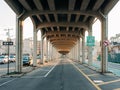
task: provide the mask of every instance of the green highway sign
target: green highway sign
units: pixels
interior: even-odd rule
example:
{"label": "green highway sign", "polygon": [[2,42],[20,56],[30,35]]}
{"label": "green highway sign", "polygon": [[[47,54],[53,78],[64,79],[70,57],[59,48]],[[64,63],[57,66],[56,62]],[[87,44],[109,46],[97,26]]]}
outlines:
{"label": "green highway sign", "polygon": [[87,46],[95,46],[95,37],[93,36],[87,36]]}

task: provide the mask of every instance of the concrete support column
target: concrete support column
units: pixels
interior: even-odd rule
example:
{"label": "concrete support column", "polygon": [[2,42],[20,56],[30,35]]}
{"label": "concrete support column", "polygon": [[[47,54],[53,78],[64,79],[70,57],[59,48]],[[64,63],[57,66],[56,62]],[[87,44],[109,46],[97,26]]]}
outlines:
{"label": "concrete support column", "polygon": [[49,49],[49,58],[51,62],[52,59],[52,44],[50,42]]}
{"label": "concrete support column", "polygon": [[33,66],[37,66],[37,57],[36,59],[37,55],[37,31],[34,25],[33,39]]}
{"label": "concrete support column", "polygon": [[46,37],[46,60],[48,63],[48,41]]}
{"label": "concrete support column", "polygon": [[71,59],[73,59],[73,49],[71,49]]}
{"label": "concrete support column", "polygon": [[73,59],[73,47],[71,50],[71,59]]}
{"label": "concrete support column", "polygon": [[72,50],[71,48],[69,55],[69,59],[72,59]]}
{"label": "concrete support column", "polygon": [[78,41],[75,47],[75,57],[78,62]]}
{"label": "concrete support column", "polygon": [[53,46],[53,59],[56,57],[55,54],[56,56],[55,52],[55,48]]}
{"label": "concrete support column", "polygon": [[[92,46],[88,46],[88,65],[91,66],[92,64],[93,57],[93,53]],[[88,35],[91,36],[92,36],[92,25],[90,25],[89,28]]]}
{"label": "concrete support column", "polygon": [[78,61],[80,61],[80,37],[78,40]]}
{"label": "concrete support column", "polygon": [[75,61],[75,45],[73,48],[73,58]]}
{"label": "concrete support column", "polygon": [[48,51],[48,59],[50,62],[50,53],[51,55],[50,51],[50,47],[51,45],[49,40],[48,48],[49,46]]}
{"label": "concrete support column", "polygon": [[69,54],[68,52],[68,58],[71,59],[71,49]]}
{"label": "concrete support column", "polygon": [[52,46],[50,42],[49,44],[49,59],[51,62],[51,50]]}
{"label": "concrete support column", "polygon": [[39,63],[44,64],[44,55],[43,46],[44,40],[42,32],[41,33],[41,62]]}
{"label": "concrete support column", "polygon": [[80,38],[80,61],[82,64],[82,38]]}
{"label": "concrete support column", "polygon": [[85,63],[85,31],[83,31],[82,42],[82,63]]}
{"label": "concrete support column", "polygon": [[23,39],[23,21],[18,18],[17,17],[16,15],[16,72],[21,73],[22,71],[22,65],[23,67],[22,58],[22,53]]}
{"label": "concrete support column", "polygon": [[53,47],[51,43],[50,45],[50,60],[52,60],[53,51]]}
{"label": "concrete support column", "polygon": [[76,44],[74,47],[74,60],[76,60]]}
{"label": "concrete support column", "polygon": [[74,61],[74,46],[72,50],[72,56]]}
{"label": "concrete support column", "polygon": [[107,64],[108,60],[107,62],[108,58],[108,47],[104,46],[103,42],[105,41],[103,40],[108,40],[108,16],[105,17],[107,18],[103,18],[101,24],[102,31],[101,32],[101,72],[103,73],[107,72]]}

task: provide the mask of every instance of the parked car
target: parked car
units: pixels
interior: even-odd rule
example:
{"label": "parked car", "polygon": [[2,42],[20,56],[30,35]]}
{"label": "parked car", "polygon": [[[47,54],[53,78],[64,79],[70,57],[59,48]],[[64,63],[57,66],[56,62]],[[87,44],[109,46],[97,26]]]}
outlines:
{"label": "parked car", "polygon": [[6,54],[3,59],[4,63],[8,63],[8,56]]}
{"label": "parked car", "polygon": [[4,60],[3,62],[4,59],[4,56],[0,56],[0,64],[4,64]]}
{"label": "parked car", "polygon": [[10,55],[9,58],[10,63],[11,62],[15,62],[15,55]]}
{"label": "parked car", "polygon": [[5,64],[3,63],[8,63],[8,56],[4,55],[1,55],[0,58],[0,63],[3,64],[1,63]]}
{"label": "parked car", "polygon": [[24,56],[22,57],[23,65],[23,66],[28,65],[29,67],[30,63],[30,59],[31,60],[29,56]]}

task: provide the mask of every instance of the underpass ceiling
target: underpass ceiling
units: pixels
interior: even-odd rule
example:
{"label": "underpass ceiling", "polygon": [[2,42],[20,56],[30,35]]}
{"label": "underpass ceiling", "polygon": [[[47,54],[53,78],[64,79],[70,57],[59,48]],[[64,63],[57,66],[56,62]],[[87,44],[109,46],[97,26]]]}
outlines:
{"label": "underpass ceiling", "polygon": [[[86,30],[88,30],[89,25],[90,25],[94,22],[95,18],[100,18],[103,16],[107,15],[109,12],[119,0],[5,0],[6,2],[18,16],[21,19],[25,19],[28,17],[30,17],[37,29],[41,29],[41,30],[45,36],[46,34],[47,39],[58,49],[59,49],[59,52],[70,52],[68,51],[74,46],[76,41],[81,37],[82,33]],[[67,50],[67,51],[65,50],[66,46],[68,46]],[[67,39],[63,39],[63,38],[67,38]],[[68,40],[68,37],[69,38],[71,39]],[[69,44],[67,45],[67,42]]]}

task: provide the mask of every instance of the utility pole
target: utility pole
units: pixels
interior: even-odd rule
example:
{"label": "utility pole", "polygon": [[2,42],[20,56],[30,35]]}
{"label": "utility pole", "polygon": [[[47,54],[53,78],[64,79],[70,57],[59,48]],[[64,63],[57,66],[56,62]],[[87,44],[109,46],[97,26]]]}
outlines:
{"label": "utility pole", "polygon": [[[8,44],[10,41],[10,30],[14,30],[12,29],[11,29],[7,28],[9,29],[5,29],[3,30],[7,31],[7,37],[8,35],[7,40]],[[7,71],[8,76],[9,74],[9,44],[7,45],[8,47],[8,58]]]}

